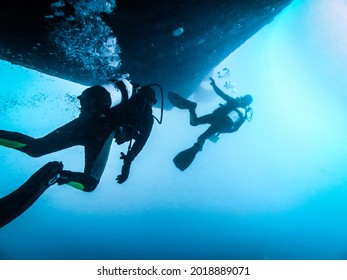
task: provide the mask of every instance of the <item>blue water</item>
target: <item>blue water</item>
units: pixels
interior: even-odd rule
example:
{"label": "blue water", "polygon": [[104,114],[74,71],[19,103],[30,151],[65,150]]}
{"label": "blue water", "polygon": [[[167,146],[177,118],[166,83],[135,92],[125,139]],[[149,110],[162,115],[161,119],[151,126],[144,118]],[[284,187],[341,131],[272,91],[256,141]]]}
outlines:
{"label": "blue water", "polygon": [[[113,146],[107,167],[98,188],[93,193],[84,193],[67,186],[53,186],[23,215],[0,230],[0,259],[347,259],[347,253],[347,141],[346,122],[347,52],[344,48],[347,38],[343,31],[347,26],[347,3],[342,0],[297,0],[272,22],[227,58],[213,73],[218,85],[233,96],[249,93],[254,97],[254,116],[252,122],[246,124],[235,134],[221,136],[216,144],[208,141],[194,163],[183,173],[174,167],[172,160],[176,153],[192,145],[206,127],[189,127],[187,112],[174,109],[165,113],[163,125],[155,125],[146,147],[134,161],[128,181],[122,185],[116,184],[115,179],[121,168],[119,153],[126,150],[127,146]],[[18,67],[2,61],[0,65],[1,86],[0,90],[1,128],[41,136],[79,115],[77,97],[85,87]],[[67,169],[79,171],[83,169],[83,148],[77,147],[35,159],[6,148],[0,148],[1,165],[0,172],[1,184],[0,195],[4,196],[26,181],[31,174],[50,160],[62,160]],[[206,80],[200,90],[192,94],[191,99],[199,101],[198,114],[208,113],[222,102],[210,89]],[[218,74],[224,67],[230,70],[230,76],[218,78]],[[223,88],[224,82],[234,82],[235,89]]]}

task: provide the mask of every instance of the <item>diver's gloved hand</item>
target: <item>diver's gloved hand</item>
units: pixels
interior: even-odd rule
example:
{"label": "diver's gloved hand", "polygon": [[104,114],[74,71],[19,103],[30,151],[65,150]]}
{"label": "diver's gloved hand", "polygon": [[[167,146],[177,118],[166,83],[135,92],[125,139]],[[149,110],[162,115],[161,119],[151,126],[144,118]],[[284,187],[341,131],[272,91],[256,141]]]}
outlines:
{"label": "diver's gloved hand", "polygon": [[120,184],[124,183],[127,179],[129,175],[130,167],[130,165],[123,165],[121,174],[117,176],[116,181]]}
{"label": "diver's gloved hand", "polygon": [[121,173],[122,174],[118,175],[116,179],[117,183],[121,184],[125,182],[127,179],[129,175],[131,162],[131,157],[130,155],[126,155],[123,153],[121,153],[121,157],[120,158],[124,160],[124,161]]}
{"label": "diver's gloved hand", "polygon": [[215,85],[215,80],[214,79],[210,77],[210,83],[211,85]]}
{"label": "diver's gloved hand", "polygon": [[117,183],[121,184],[125,182],[127,179],[129,175],[130,167],[130,163],[128,163],[124,162],[120,176],[119,174],[116,179]]}

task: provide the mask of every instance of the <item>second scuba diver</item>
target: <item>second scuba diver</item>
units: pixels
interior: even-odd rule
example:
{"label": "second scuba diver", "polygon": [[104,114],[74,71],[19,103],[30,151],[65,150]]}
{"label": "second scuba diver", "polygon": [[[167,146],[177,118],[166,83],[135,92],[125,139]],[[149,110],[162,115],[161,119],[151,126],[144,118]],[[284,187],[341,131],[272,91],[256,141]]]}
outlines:
{"label": "second scuba diver", "polygon": [[183,171],[192,163],[197,153],[201,151],[206,140],[217,136],[222,133],[231,133],[236,132],[247,119],[250,121],[253,115],[253,111],[250,106],[253,100],[252,95],[246,95],[242,97],[234,98],[226,94],[216,86],[214,79],[210,78],[212,86],[217,95],[227,102],[209,114],[197,118],[196,110],[197,104],[182,97],[175,93],[170,92],[168,96],[169,99],[173,105],[180,109],[188,109],[190,114],[190,124],[193,126],[204,124],[210,124],[209,128],[202,134],[198,138],[196,143],[190,148],[178,154],[174,159],[175,166]]}

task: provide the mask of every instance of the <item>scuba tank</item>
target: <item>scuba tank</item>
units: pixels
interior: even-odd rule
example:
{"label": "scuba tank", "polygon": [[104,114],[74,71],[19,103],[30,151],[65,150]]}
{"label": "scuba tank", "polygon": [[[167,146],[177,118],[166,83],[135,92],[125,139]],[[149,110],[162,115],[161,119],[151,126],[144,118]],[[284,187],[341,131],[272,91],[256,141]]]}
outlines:
{"label": "scuba tank", "polygon": [[134,87],[124,76],[124,78],[116,80],[110,80],[111,84],[107,85],[104,85],[105,89],[106,87],[110,93],[111,100],[111,104],[110,108],[112,108],[118,105],[127,101],[133,96],[134,92]]}

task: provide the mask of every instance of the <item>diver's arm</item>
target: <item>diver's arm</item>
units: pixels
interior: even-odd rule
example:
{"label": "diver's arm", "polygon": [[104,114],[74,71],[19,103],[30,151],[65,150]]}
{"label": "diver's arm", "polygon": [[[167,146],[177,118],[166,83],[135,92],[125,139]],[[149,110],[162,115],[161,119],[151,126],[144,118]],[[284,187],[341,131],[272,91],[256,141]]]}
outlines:
{"label": "diver's arm", "polygon": [[221,89],[217,87],[215,82],[213,78],[210,78],[211,82],[210,83],[217,95],[219,96],[227,102],[232,100],[235,99],[230,96],[224,93]]}
{"label": "diver's arm", "polygon": [[140,138],[136,140],[135,141],[131,149],[127,154],[129,158],[130,161],[133,161],[135,158],[140,152],[143,148],[147,141],[149,136],[149,133],[146,135],[141,134]]}
{"label": "diver's arm", "polygon": [[138,136],[133,145],[126,155],[123,153],[121,153],[121,159],[123,159],[124,160],[121,174],[117,176],[117,182],[120,184],[126,181],[129,175],[131,163],[140,152],[143,148],[147,141],[151,132],[153,124],[153,119],[151,115],[151,123],[142,130],[140,135]]}
{"label": "diver's arm", "polygon": [[152,130],[153,124],[154,123],[152,115],[148,116],[148,123],[145,127],[144,125],[140,131],[140,134],[136,137],[135,141],[131,149],[128,153],[132,160],[138,155],[145,145],[149,137]]}

